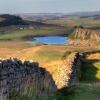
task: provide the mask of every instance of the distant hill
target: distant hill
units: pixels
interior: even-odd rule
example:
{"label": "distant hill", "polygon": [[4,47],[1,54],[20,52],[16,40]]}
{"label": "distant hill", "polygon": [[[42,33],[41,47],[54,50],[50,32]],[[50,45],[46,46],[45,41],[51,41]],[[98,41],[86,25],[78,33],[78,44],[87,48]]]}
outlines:
{"label": "distant hill", "polygon": [[0,27],[8,26],[13,25],[28,25],[25,21],[21,20],[23,19],[18,16],[11,15],[5,14],[4,15],[0,15],[0,18],[5,20],[1,20],[0,23]]}
{"label": "distant hill", "polygon": [[0,15],[0,27],[10,26],[23,25],[29,26],[38,27],[38,28],[41,27],[58,27],[59,28],[60,27],[61,29],[61,26],[49,24],[44,23],[35,21],[31,21],[27,20],[24,19],[19,16],[15,15],[3,14],[4,15]]}
{"label": "distant hill", "polygon": [[18,16],[20,16],[24,19],[36,21],[45,21],[49,19],[53,19],[66,18],[74,18],[78,17],[76,18],[87,17],[96,17],[100,16],[100,11],[94,11],[90,12],[82,12],[68,13],[28,13],[18,14]]}

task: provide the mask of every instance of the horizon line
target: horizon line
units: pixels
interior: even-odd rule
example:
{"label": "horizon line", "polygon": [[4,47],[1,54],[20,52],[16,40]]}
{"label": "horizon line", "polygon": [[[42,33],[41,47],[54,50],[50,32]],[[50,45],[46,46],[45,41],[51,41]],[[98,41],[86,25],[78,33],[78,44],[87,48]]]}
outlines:
{"label": "horizon line", "polygon": [[95,11],[79,11],[67,12],[25,12],[13,13],[0,13],[1,14],[67,14],[80,13],[89,13],[96,12],[100,12],[100,10],[98,11],[99,10]]}

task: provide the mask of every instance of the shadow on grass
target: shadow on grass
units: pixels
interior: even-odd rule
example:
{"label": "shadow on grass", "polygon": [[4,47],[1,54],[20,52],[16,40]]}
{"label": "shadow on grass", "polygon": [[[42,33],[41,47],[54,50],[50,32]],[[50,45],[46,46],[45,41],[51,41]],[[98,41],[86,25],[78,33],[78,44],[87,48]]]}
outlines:
{"label": "shadow on grass", "polygon": [[89,60],[85,62],[84,61],[82,62],[81,71],[81,77],[80,81],[85,82],[96,82],[100,81],[100,79],[96,77],[96,75],[98,72],[99,71],[98,66],[97,66],[94,64],[100,62],[100,60]]}
{"label": "shadow on grass", "polygon": [[99,63],[100,61],[100,60],[93,59],[95,60],[89,60],[83,61],[81,68],[81,76],[82,74],[80,81],[75,88],[71,90],[71,87],[70,89],[66,88],[61,89],[59,90],[60,94],[61,95],[59,95],[57,100],[99,100],[100,98],[100,78],[99,78],[96,76],[99,70],[100,70],[99,68],[100,66],[95,63]]}
{"label": "shadow on grass", "polygon": [[75,90],[69,94],[65,96],[66,95],[60,95],[57,100],[99,100],[100,98],[100,83],[98,84],[94,84],[88,83],[90,84],[86,83],[79,83],[79,84]]}

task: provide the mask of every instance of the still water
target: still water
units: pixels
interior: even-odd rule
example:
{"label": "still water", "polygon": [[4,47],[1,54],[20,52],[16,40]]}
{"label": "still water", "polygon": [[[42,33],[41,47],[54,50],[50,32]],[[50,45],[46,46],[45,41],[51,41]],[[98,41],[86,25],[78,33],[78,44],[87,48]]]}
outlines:
{"label": "still water", "polygon": [[36,37],[34,38],[36,43],[40,43],[49,44],[67,44],[67,37],[61,36],[46,36],[44,37]]}

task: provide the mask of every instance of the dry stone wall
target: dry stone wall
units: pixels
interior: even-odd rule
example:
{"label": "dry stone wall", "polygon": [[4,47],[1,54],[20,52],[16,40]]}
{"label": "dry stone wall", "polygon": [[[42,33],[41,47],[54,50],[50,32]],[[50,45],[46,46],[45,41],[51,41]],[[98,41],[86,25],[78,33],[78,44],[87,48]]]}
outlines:
{"label": "dry stone wall", "polygon": [[59,89],[66,87],[75,87],[76,84],[81,74],[80,75],[80,70],[81,64],[80,55],[77,53],[73,53],[70,55],[64,60],[63,65],[58,67],[58,79],[56,83],[57,83],[58,88],[61,88]]}
{"label": "dry stone wall", "polygon": [[100,50],[90,50],[92,51],[88,51],[81,53],[76,53],[78,52],[74,53],[71,53],[61,64],[60,66],[59,64],[57,71],[57,75],[55,79],[55,83],[56,83],[58,89],[66,88],[67,89],[66,87],[68,87],[69,90],[71,88],[73,90],[77,84],[77,83],[79,79],[80,77],[81,79],[81,66],[83,61],[86,60],[87,62],[86,56],[88,55],[100,53]]}
{"label": "dry stone wall", "polygon": [[0,100],[9,100],[9,96],[15,91],[20,92],[24,94],[26,94],[30,96],[31,96],[33,92],[32,92],[34,89],[34,95],[42,96],[49,95],[53,92],[56,91],[57,87],[56,89],[55,83],[52,78],[52,77],[49,72],[48,72],[44,69],[39,67],[38,63],[34,62],[25,61],[23,62],[17,59],[8,59],[6,60],[0,60]]}
{"label": "dry stone wall", "polygon": [[26,94],[30,96],[33,95],[33,90],[35,91],[34,94],[34,95],[41,96],[45,96],[50,95],[54,92],[58,90],[56,89],[61,89],[66,87],[73,88],[75,87],[78,81],[78,80],[81,76],[81,63],[82,57],[83,59],[85,55],[99,52],[100,54],[100,50],[96,51],[91,51],[85,52],[81,54],[77,53],[73,53],[68,56],[63,62],[62,64],[58,66],[58,68],[56,72],[57,74],[57,78],[54,80],[49,72],[44,69],[40,67],[39,67],[38,63],[34,62],[25,61],[23,62],[17,59],[12,59],[0,60],[0,100],[9,100],[10,93],[11,94],[15,92],[13,91],[18,91],[20,93]]}
{"label": "dry stone wall", "polygon": [[57,87],[60,89],[67,87],[74,89],[74,88],[76,85],[79,79],[80,77],[81,79],[81,67],[82,63],[84,60],[87,61],[86,56],[89,55],[93,54],[100,53],[100,50],[90,50],[92,51],[88,51],[81,53],[79,53],[75,52],[77,53],[72,53],[63,61],[62,65],[58,67],[58,76],[56,77],[58,77],[56,81]]}

